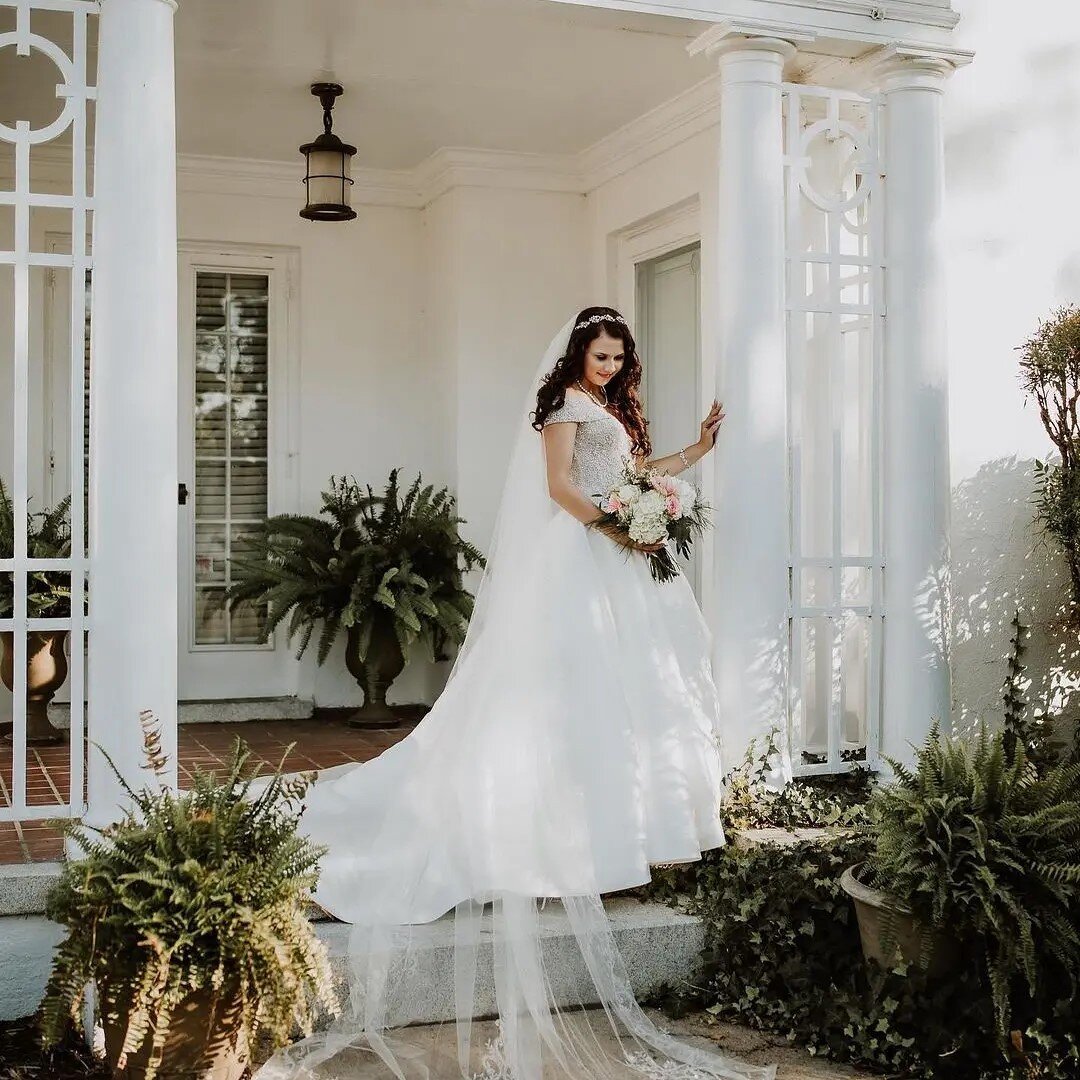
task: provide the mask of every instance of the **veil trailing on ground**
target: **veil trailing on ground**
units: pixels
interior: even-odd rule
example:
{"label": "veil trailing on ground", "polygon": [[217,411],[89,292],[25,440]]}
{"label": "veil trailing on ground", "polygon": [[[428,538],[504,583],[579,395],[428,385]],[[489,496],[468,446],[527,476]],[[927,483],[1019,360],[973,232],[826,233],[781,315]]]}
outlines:
{"label": "veil trailing on ground", "polygon": [[604,751],[623,742],[616,679],[619,660],[584,527],[549,498],[542,438],[530,418],[543,377],[565,353],[575,324],[570,319],[552,339],[528,387],[474,612],[444,690],[412,733],[369,763],[331,768],[309,790],[301,831],[328,847],[316,900],[348,924],[348,1000],[332,1027],[279,1052],[257,1072],[255,1080],[346,1080],[393,1075],[402,1080],[614,1080],[618,1078],[773,1080],[776,1067],[750,1065],[710,1047],[686,1042],[657,1027],[639,1005],[599,893],[643,883],[648,871],[620,880],[619,838],[598,826],[606,800]]}

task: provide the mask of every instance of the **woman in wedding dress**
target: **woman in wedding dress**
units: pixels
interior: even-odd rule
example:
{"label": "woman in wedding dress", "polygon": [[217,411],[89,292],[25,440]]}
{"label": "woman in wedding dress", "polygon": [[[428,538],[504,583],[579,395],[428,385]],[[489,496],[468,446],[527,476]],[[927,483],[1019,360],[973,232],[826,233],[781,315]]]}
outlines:
{"label": "woman in wedding dress", "polygon": [[[630,329],[618,311],[599,306],[583,310],[554,336],[529,385],[474,612],[444,690],[417,727],[374,760],[325,770],[308,793],[300,830],[326,848],[315,900],[330,913],[350,925],[348,1006],[330,1029],[280,1051],[257,1073],[256,1080],[336,1080],[393,1075],[405,1080],[458,1077],[569,1080],[654,1077],[772,1080],[776,1067],[749,1065],[710,1047],[693,1046],[656,1026],[637,1004],[600,895],[647,883],[654,865],[691,861],[725,841],[719,816],[722,776],[717,697],[711,673],[709,632],[685,575],[661,584],[652,579],[644,547],[620,532],[586,527],[601,515],[599,499],[618,483],[626,459],[678,474],[712,449],[724,413],[715,401],[694,443],[666,457],[653,457],[637,391],[643,372]],[[432,974],[425,925],[452,911],[453,971]],[[435,1013],[457,1017],[453,1041],[409,1022]],[[493,1038],[473,1039],[473,1015],[497,1017]]]}

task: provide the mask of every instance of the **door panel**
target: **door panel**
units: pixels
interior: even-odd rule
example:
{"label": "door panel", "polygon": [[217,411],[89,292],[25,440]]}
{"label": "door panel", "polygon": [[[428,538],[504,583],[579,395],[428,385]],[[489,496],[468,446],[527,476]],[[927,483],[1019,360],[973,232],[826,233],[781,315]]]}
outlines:
{"label": "door panel", "polygon": [[[637,265],[637,303],[638,343],[643,357],[644,375],[642,385],[644,403],[655,456],[667,456],[696,441],[704,414],[699,401],[700,371],[700,244],[696,244]],[[698,549],[696,544],[688,561],[679,559],[700,599],[700,572]],[[700,467],[696,464],[679,475],[692,483],[700,485]]]}

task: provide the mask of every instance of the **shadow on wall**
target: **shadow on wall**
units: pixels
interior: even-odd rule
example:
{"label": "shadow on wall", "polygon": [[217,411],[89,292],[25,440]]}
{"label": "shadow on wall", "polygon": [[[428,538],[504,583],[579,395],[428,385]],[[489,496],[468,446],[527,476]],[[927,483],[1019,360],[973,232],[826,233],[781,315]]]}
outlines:
{"label": "shadow on wall", "polygon": [[1006,674],[1006,659],[1011,651],[1011,621],[1017,607],[1030,631],[1027,638],[1025,696],[1031,705],[1046,709],[1058,718],[1063,738],[1080,707],[1080,635],[1065,622],[1070,586],[1065,557],[1043,536],[1034,522],[1034,462],[1010,457],[988,462],[974,475],[954,488],[952,496],[952,638],[953,720],[956,731],[970,730],[979,719],[1000,722],[1002,714],[1001,688]]}

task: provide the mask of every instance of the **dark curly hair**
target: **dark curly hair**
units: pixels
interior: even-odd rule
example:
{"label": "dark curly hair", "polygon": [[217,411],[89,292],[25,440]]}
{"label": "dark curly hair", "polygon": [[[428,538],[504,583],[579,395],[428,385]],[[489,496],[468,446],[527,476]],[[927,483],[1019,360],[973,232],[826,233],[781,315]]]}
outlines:
{"label": "dark curly hair", "polygon": [[[624,364],[605,386],[609,403],[630,437],[633,453],[649,456],[653,451],[638,392],[642,375],[642,369],[635,342],[627,324],[618,320],[623,317],[612,307],[588,307],[579,312],[564,355],[544,378],[537,394],[537,405],[531,427],[541,431],[545,418],[564,404],[567,386],[584,376],[584,359],[589,345],[603,332],[623,342]],[[599,315],[601,319],[582,327],[581,322]]]}

